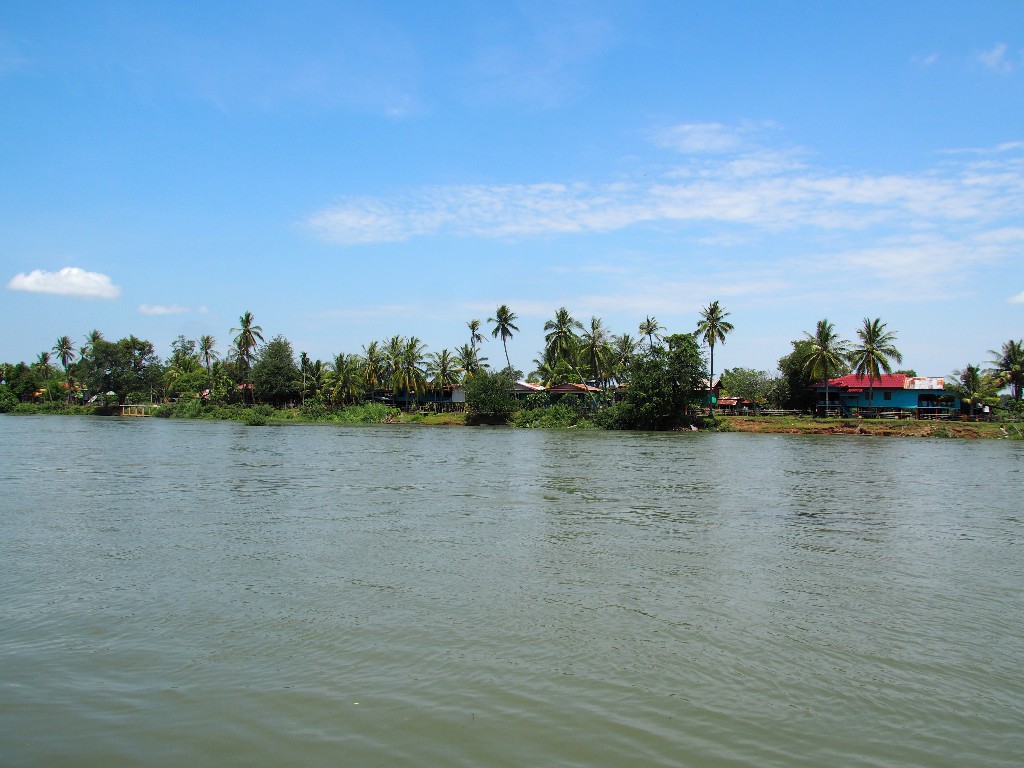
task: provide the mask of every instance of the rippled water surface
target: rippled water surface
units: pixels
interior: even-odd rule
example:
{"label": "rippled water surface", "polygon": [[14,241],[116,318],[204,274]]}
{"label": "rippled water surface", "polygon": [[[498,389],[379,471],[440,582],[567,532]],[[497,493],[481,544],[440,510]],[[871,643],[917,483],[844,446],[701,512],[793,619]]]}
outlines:
{"label": "rippled water surface", "polygon": [[0,765],[29,765],[729,766],[1017,766],[1024,754],[1024,447],[1021,443],[717,434],[636,434],[401,427],[247,427],[232,423],[0,416]]}

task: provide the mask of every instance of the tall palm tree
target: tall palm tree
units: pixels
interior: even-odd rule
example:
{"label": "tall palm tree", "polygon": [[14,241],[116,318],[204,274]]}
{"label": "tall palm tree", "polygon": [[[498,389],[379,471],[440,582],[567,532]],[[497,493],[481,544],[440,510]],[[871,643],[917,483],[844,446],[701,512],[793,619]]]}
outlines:
{"label": "tall palm tree", "polygon": [[645,320],[639,324],[639,332],[641,336],[646,335],[649,340],[649,349],[653,349],[654,345],[654,341],[657,337],[659,341],[663,338],[658,331],[665,330],[665,327],[659,324],[656,318],[647,315]]}
{"label": "tall palm tree", "polygon": [[833,324],[826,319],[818,320],[815,334],[805,333],[806,338],[811,342],[811,351],[806,360],[804,366],[805,371],[812,376],[821,376],[825,383],[825,412],[827,416],[829,404],[829,371],[837,371],[843,366],[849,343],[841,339],[835,331]]}
{"label": "tall palm tree", "polygon": [[627,371],[635,356],[640,342],[627,333],[613,335],[611,339],[612,355],[612,374],[616,382],[623,383],[628,375]]}
{"label": "tall palm tree", "polygon": [[501,338],[506,357],[507,367],[510,372],[512,369],[507,349],[507,340],[513,337],[513,332],[518,332],[519,330],[515,323],[517,316],[510,309],[507,305],[503,304],[497,308],[495,317],[489,318],[487,322],[495,324],[491,334],[493,338]]}
{"label": "tall palm tree", "polygon": [[612,354],[608,333],[600,318],[592,316],[589,328],[585,329],[580,338],[580,347],[584,363],[588,370],[593,380],[600,382],[602,386],[606,385],[610,377],[609,371]]}
{"label": "tall palm tree", "polygon": [[998,386],[993,380],[983,374],[979,365],[973,365],[968,363],[962,370],[954,370],[950,387],[963,401],[970,404],[970,415],[974,417],[976,405],[988,397],[994,396],[994,388]]}
{"label": "tall palm tree", "polygon": [[459,367],[457,357],[453,356],[446,347],[439,352],[429,355],[428,371],[432,379],[433,388],[438,394],[438,403],[443,399],[443,393],[446,388],[454,388],[458,383]]}
{"label": "tall palm tree", "polygon": [[871,319],[864,317],[862,327],[856,331],[860,342],[850,350],[850,362],[858,376],[867,376],[869,380],[869,406],[873,408],[873,384],[876,379],[880,380],[882,371],[889,375],[892,371],[890,359],[898,363],[902,362],[902,356],[894,344],[896,337],[895,332],[885,331],[886,323],[881,322],[880,318]]}
{"label": "tall palm tree", "polygon": [[407,404],[410,408],[418,393],[426,390],[426,378],[423,369],[423,362],[426,345],[416,337],[412,336],[403,342],[392,376],[392,388],[396,395],[401,391],[407,394]]}
{"label": "tall palm tree", "polygon": [[363,347],[363,378],[371,401],[376,391],[384,378],[385,366],[383,356],[376,340]]}
{"label": "tall palm tree", "polygon": [[74,356],[75,350],[74,344],[69,336],[65,335],[57,339],[53,351],[60,361],[65,373],[67,399],[69,403],[72,399],[71,380],[69,370],[69,365]]}
{"label": "tall palm tree", "polygon": [[557,310],[553,319],[546,321],[543,327],[545,334],[545,351],[555,365],[560,361],[571,361],[576,353],[578,338],[575,331],[583,329],[583,325],[578,320],[574,319],[566,308],[562,307]]}
{"label": "tall palm tree", "polygon": [[231,332],[237,332],[234,342],[236,352],[243,369],[243,384],[250,385],[253,354],[259,342],[263,342],[262,328],[254,323],[254,318],[251,312],[247,311],[239,317],[239,328],[232,328]]}
{"label": "tall palm tree", "polygon": [[473,346],[469,344],[464,344],[457,348],[455,355],[455,363],[457,367],[461,372],[464,380],[470,378],[478,373],[483,369],[488,358],[481,357],[477,349]]}
{"label": "tall palm tree", "polygon": [[479,319],[474,319],[466,323],[470,331],[470,346],[474,349],[486,339],[481,332],[480,334],[481,322]]}
{"label": "tall palm tree", "polygon": [[199,353],[202,360],[207,371],[208,378],[212,378],[212,362],[218,360],[218,354],[216,350],[216,343],[213,335],[202,335],[199,340]]}
{"label": "tall palm tree", "polygon": [[[709,347],[710,352],[709,369],[709,393],[714,391],[714,349],[716,342],[725,343],[725,335],[733,331],[734,326],[724,319],[731,313],[724,311],[717,300],[702,309],[697,326],[697,334]],[[709,409],[713,408],[709,400]]]}
{"label": "tall palm tree", "polygon": [[994,356],[990,363],[994,375],[1003,387],[1009,386],[1012,399],[1020,401],[1024,392],[1024,339],[1015,341],[1011,339],[1003,344],[1000,351],[989,350],[989,354]]}
{"label": "tall palm tree", "polygon": [[354,354],[341,353],[335,356],[332,366],[333,370],[329,377],[328,384],[331,402],[345,404],[357,401],[365,378],[364,373],[365,360]]}

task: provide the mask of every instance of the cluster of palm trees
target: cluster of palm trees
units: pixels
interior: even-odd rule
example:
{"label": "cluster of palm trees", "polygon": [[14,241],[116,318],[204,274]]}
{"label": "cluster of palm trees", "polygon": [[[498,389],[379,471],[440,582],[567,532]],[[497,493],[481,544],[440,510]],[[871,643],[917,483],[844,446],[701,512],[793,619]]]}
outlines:
{"label": "cluster of palm trees", "polygon": [[804,365],[808,374],[819,377],[825,382],[825,407],[827,412],[829,404],[829,376],[850,367],[857,375],[867,378],[869,383],[869,403],[873,403],[873,392],[874,382],[880,380],[883,373],[892,374],[892,362],[902,363],[902,355],[895,346],[896,332],[886,330],[887,326],[880,318],[864,318],[862,326],[856,330],[858,342],[853,344],[839,336],[833,324],[826,319],[818,321],[815,332],[804,334],[811,343],[811,352]]}

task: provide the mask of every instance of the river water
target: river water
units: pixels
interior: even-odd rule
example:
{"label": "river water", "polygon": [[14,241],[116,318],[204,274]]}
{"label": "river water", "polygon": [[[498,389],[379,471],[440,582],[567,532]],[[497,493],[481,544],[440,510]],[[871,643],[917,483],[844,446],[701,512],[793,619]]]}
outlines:
{"label": "river water", "polygon": [[831,436],[617,433],[469,428],[268,426],[144,419],[4,416],[0,420],[0,765],[319,766],[1018,766],[1024,758],[1024,444]]}

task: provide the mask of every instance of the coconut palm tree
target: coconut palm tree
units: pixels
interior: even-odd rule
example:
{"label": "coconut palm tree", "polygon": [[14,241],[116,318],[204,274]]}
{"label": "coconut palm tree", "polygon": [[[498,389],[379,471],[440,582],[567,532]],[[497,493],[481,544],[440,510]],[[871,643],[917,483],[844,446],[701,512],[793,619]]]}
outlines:
{"label": "coconut palm tree", "polygon": [[212,362],[218,360],[218,354],[216,350],[216,343],[213,335],[202,335],[199,340],[199,353],[206,369],[208,377],[212,379]]}
{"label": "coconut palm tree", "polygon": [[663,336],[658,332],[666,328],[659,324],[656,318],[647,315],[645,320],[639,324],[639,332],[641,336],[647,335],[649,342],[649,350],[654,348],[655,339],[662,340]]}
{"label": "coconut palm tree", "polygon": [[475,375],[486,367],[485,364],[488,358],[480,356],[478,350],[473,346],[469,344],[465,344],[457,348],[455,355],[455,364],[462,374],[463,381]]}
{"label": "coconut palm tree", "polygon": [[423,367],[424,356],[426,345],[418,337],[413,336],[404,340],[394,367],[391,378],[393,391],[396,395],[400,392],[406,393],[408,406],[411,407],[418,393],[426,390],[426,379]]}
{"label": "coconut palm tree", "polygon": [[997,379],[983,374],[979,365],[973,365],[968,363],[962,370],[954,370],[949,387],[962,401],[970,404],[970,415],[974,417],[977,404],[996,397],[999,385]]}
{"label": "coconut palm tree", "polygon": [[383,355],[376,340],[364,346],[362,359],[363,365],[363,379],[371,400],[384,378],[385,366]]}
{"label": "coconut palm tree", "polygon": [[470,346],[474,349],[486,339],[481,332],[480,334],[481,322],[479,319],[474,319],[466,323],[470,331]]}
{"label": "coconut palm tree", "polygon": [[841,339],[835,331],[833,324],[826,319],[818,320],[815,334],[805,333],[806,338],[811,342],[811,350],[804,364],[804,370],[812,376],[821,376],[825,384],[825,412],[827,416],[829,404],[829,372],[841,370],[848,352],[848,342]]}
{"label": "coconut palm tree", "polygon": [[867,376],[869,380],[869,405],[873,408],[873,384],[876,379],[880,380],[882,371],[887,374],[892,372],[890,361],[902,362],[902,355],[894,345],[896,333],[885,330],[886,326],[878,317],[873,320],[864,317],[863,326],[856,331],[860,342],[850,350],[850,363],[858,376]]}
{"label": "coconut palm tree", "polygon": [[73,343],[69,336],[65,335],[57,339],[53,351],[60,361],[65,373],[67,399],[69,403],[72,399],[72,395],[71,380],[69,370],[69,365],[74,356],[75,348]]}
{"label": "coconut palm tree", "polygon": [[611,361],[613,356],[607,330],[599,317],[592,316],[589,328],[585,329],[580,337],[580,349],[582,360],[593,380],[600,382],[604,387],[610,378]]}
{"label": "coconut palm tree", "polygon": [[[710,352],[709,369],[709,392],[713,391],[714,385],[714,349],[716,342],[725,343],[725,335],[733,331],[734,326],[724,319],[731,313],[724,311],[717,300],[702,309],[697,326],[697,334],[709,347]],[[709,401],[709,410],[713,407]]]}
{"label": "coconut palm tree", "polygon": [[571,361],[576,354],[578,339],[575,330],[583,330],[583,325],[578,320],[574,319],[566,308],[562,307],[557,310],[553,319],[546,321],[543,327],[545,334],[545,353],[555,365],[560,361]]}
{"label": "coconut palm tree", "polygon": [[460,370],[457,357],[452,355],[446,347],[437,353],[433,353],[428,356],[428,372],[432,379],[433,388],[438,394],[438,402],[442,401],[445,388],[453,388],[458,385]]}
{"label": "coconut palm tree", "polygon": [[994,356],[989,362],[993,366],[992,372],[1002,387],[1009,387],[1012,399],[1020,401],[1024,392],[1024,339],[1015,341],[1011,339],[1003,344],[1000,351],[989,350],[989,354]]}
{"label": "coconut palm tree", "polygon": [[518,332],[519,330],[515,323],[517,316],[510,309],[507,305],[503,304],[496,309],[496,316],[492,318],[488,318],[488,323],[495,323],[492,332],[492,338],[501,338],[506,357],[507,367],[510,372],[512,369],[507,349],[507,340],[513,337],[513,332]]}
{"label": "coconut palm tree", "polygon": [[254,323],[254,318],[251,312],[247,311],[239,317],[239,327],[230,329],[233,333],[237,332],[234,342],[237,357],[243,368],[244,384],[250,384],[253,354],[259,343],[264,341],[262,334],[262,328]]}
{"label": "coconut palm tree", "polygon": [[620,335],[613,335],[611,339],[613,358],[612,373],[616,381],[621,383],[625,380],[629,366],[632,362],[641,343],[626,332]]}
{"label": "coconut palm tree", "polygon": [[354,354],[341,353],[335,356],[328,379],[327,384],[332,402],[345,404],[356,402],[362,389],[362,385],[365,380],[365,360]]}

